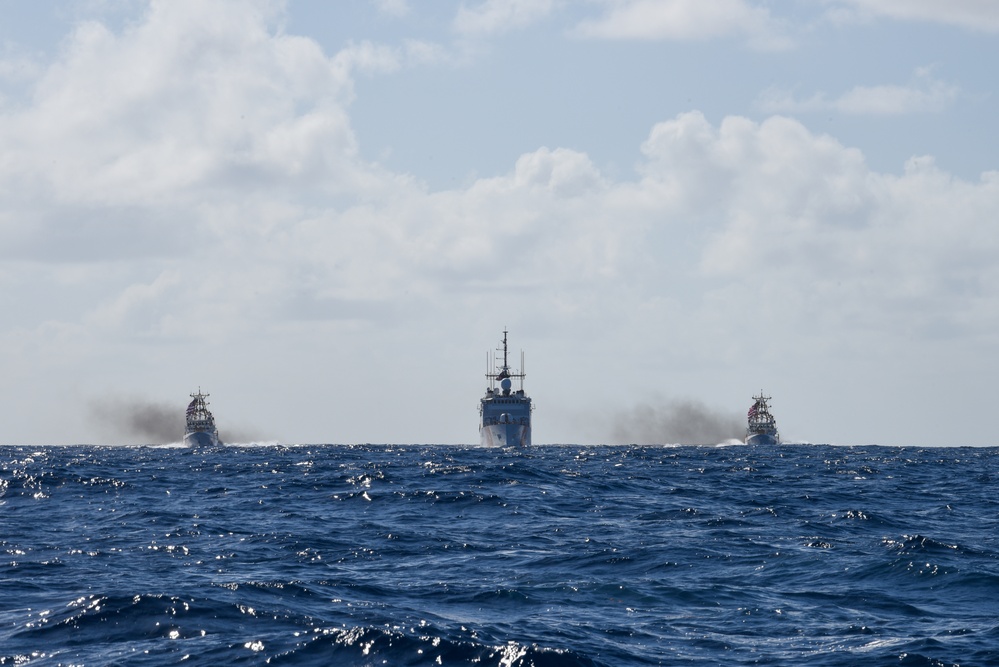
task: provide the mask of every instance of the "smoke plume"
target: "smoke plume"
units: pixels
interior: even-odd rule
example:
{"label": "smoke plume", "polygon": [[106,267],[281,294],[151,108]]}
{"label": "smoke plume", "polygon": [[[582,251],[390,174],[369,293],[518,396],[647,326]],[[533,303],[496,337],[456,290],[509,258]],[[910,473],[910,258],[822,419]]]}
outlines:
{"label": "smoke plume", "polygon": [[[174,403],[158,403],[139,398],[102,398],[90,402],[90,416],[103,435],[116,441],[131,444],[166,444],[182,442],[185,432],[187,399]],[[231,427],[216,415],[220,441],[230,444],[262,442],[269,440],[252,429],[236,426]]]}
{"label": "smoke plume", "polygon": [[671,400],[659,405],[640,405],[617,415],[614,420],[611,435],[611,441],[620,444],[717,444],[744,437],[745,423],[738,415],[713,410],[701,403],[691,400]]}
{"label": "smoke plume", "polygon": [[164,444],[183,441],[185,426],[185,415],[186,401],[177,405],[154,403],[140,399],[99,399],[91,402],[90,409],[91,418],[100,428],[103,435],[117,439],[121,438],[136,444]]}

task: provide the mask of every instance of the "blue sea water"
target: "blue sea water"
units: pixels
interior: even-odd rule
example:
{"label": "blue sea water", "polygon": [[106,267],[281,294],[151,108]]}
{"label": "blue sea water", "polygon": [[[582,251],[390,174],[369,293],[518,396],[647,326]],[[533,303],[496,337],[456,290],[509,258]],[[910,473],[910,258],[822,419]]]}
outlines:
{"label": "blue sea water", "polygon": [[608,447],[548,446],[522,451],[444,446],[322,446],[221,447],[206,451],[157,447],[0,447],[0,665],[466,665],[514,667],[660,665],[999,665],[999,450],[990,448],[782,447]]}

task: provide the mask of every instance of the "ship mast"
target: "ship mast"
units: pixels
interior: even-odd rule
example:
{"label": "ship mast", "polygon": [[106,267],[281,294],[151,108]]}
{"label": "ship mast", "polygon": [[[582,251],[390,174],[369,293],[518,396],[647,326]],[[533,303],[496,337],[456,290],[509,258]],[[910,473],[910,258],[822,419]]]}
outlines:
{"label": "ship mast", "polygon": [[503,332],[502,348],[503,358],[503,363],[501,369],[501,371],[497,377],[500,380],[510,377],[509,373],[508,356],[508,345],[507,338],[508,332],[506,327]]}
{"label": "ship mast", "polygon": [[202,393],[199,385],[197,393],[191,393],[192,401],[187,410],[187,416],[189,420],[193,419],[199,421],[207,419],[212,415],[208,408],[209,402],[207,399],[210,395]]}
{"label": "ship mast", "polygon": [[775,421],[769,410],[769,400],[773,399],[769,396],[765,396],[762,389],[758,396],[752,396],[755,402],[750,412],[750,421],[754,423],[772,425]]}
{"label": "ship mast", "polygon": [[[495,382],[510,378],[516,378],[520,380],[520,389],[523,390],[523,382],[526,375],[523,370],[524,366],[524,358],[523,351],[521,351],[521,368],[519,372],[512,373],[509,366],[508,337],[508,330],[504,328],[503,333],[502,348],[497,348],[496,352],[502,352],[503,361],[501,366],[497,367],[494,360],[491,369],[487,367],[487,372],[486,376],[490,381],[490,388],[495,388]],[[489,370],[497,371],[499,372],[488,372]]]}

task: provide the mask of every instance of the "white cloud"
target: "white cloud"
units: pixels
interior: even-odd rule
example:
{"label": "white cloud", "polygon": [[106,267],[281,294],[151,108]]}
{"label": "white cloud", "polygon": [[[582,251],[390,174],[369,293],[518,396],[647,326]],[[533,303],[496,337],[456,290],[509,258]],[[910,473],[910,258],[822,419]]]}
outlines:
{"label": "white cloud", "polygon": [[912,81],[907,85],[889,84],[870,86],[858,86],[831,100],[825,93],[820,92],[799,100],[789,90],[773,88],[764,91],[757,99],[754,106],[768,113],[800,113],[832,111],[853,115],[889,116],[919,113],[939,113],[951,106],[958,96],[960,90],[957,86],[934,78],[928,68],[922,68],[916,72]]}
{"label": "white cloud", "polygon": [[153,3],[144,22],[116,36],[96,22],[80,25],[66,45],[64,57],[50,68],[37,84],[33,108],[6,117],[0,138],[6,148],[0,171],[4,182],[55,193],[63,203],[127,205],[177,199],[178,189],[187,196],[208,183],[238,185],[277,175],[293,180],[307,178],[328,160],[342,161],[341,155],[350,155],[354,141],[342,107],[349,92],[349,72],[357,57],[348,64],[327,60],[313,41],[267,33],[262,3],[168,3]]}
{"label": "white cloud", "polygon": [[380,12],[393,17],[402,18],[407,16],[412,12],[408,0],[372,0],[374,4]]}
{"label": "white cloud", "polygon": [[453,23],[454,28],[459,34],[469,35],[492,34],[505,32],[511,29],[523,28],[546,18],[561,3],[557,0],[485,0],[471,8],[461,5]]}
{"label": "white cloud", "polygon": [[784,35],[779,21],[774,18],[766,8],[754,6],[744,0],[717,0],[710,2],[695,0],[626,0],[622,2],[607,2],[606,14],[599,19],[582,21],[573,32],[582,37],[606,39],[675,40],[702,40],[744,35],[752,45],[762,49],[782,49],[790,46],[790,40]]}
{"label": "white cloud", "polygon": [[14,82],[16,83],[33,80],[40,74],[41,67],[37,61],[23,54],[7,53],[0,61],[0,81]]}
{"label": "white cloud", "polygon": [[901,20],[929,22],[954,25],[975,31],[992,32],[999,32],[999,4],[988,0],[950,0],[943,2],[936,0],[831,0],[830,16],[838,21],[857,20],[867,20],[877,17],[885,17]]}
{"label": "white cloud", "polygon": [[898,175],[873,172],[860,151],[780,116],[758,123],[733,115],[715,125],[695,111],[655,124],[643,145],[637,178],[610,179],[585,152],[556,147],[526,151],[505,173],[439,193],[360,158],[348,110],[357,71],[387,71],[403,62],[402,52],[360,43],[327,57],[313,41],[272,32],[267,5],[229,3],[229,21],[216,22],[203,2],[154,3],[143,20],[118,33],[94,22],[80,27],[39,80],[28,109],[0,112],[0,308],[17,315],[0,327],[3,374],[0,403],[27,416],[11,438],[55,442],[79,439],[90,391],[148,391],[157,398],[183,397],[199,383],[212,392],[220,421],[269,415],[263,427],[284,441],[473,441],[479,353],[503,324],[536,341],[545,417],[537,441],[584,441],[571,410],[641,396],[667,380],[699,397],[760,375],[785,376],[784,389],[813,369],[832,388],[850,387],[859,371],[943,372],[992,354],[999,325],[999,248],[992,221],[999,219],[999,174],[963,182],[924,159],[913,160]]}
{"label": "white cloud", "polygon": [[[994,272],[999,243],[990,237],[990,217],[999,211],[999,173],[986,173],[980,183],[964,183],[935,168],[930,160],[913,160],[901,176],[871,172],[859,151],[845,147],[829,137],[817,136],[795,121],[775,116],[759,125],[738,117],[727,118],[717,130],[696,112],[656,126],[643,149],[648,156],[647,187],[668,183],[677,198],[698,194],[684,201],[680,211],[713,219],[712,230],[700,256],[700,270],[709,276],[753,276],[752,283],[725,287],[739,297],[729,305],[733,313],[749,320],[758,301],[749,295],[757,289],[782,295],[801,307],[786,310],[773,325],[802,328],[809,319],[841,327],[849,314],[862,310],[866,334],[877,335],[907,330],[914,322],[925,328],[938,317],[955,324],[955,335],[983,334],[998,319],[985,307],[999,296],[981,277]],[[703,187],[704,181],[715,186],[713,191]],[[977,297],[967,300],[967,289]]]}

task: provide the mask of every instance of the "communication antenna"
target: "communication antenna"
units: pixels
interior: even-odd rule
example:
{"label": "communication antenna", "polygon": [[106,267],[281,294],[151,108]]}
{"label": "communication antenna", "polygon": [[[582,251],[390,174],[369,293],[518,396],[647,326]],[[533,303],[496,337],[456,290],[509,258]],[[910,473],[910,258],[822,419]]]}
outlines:
{"label": "communication antenna", "polygon": [[520,378],[520,387],[523,391],[524,379],[526,376],[526,370],[524,350],[521,350]]}

